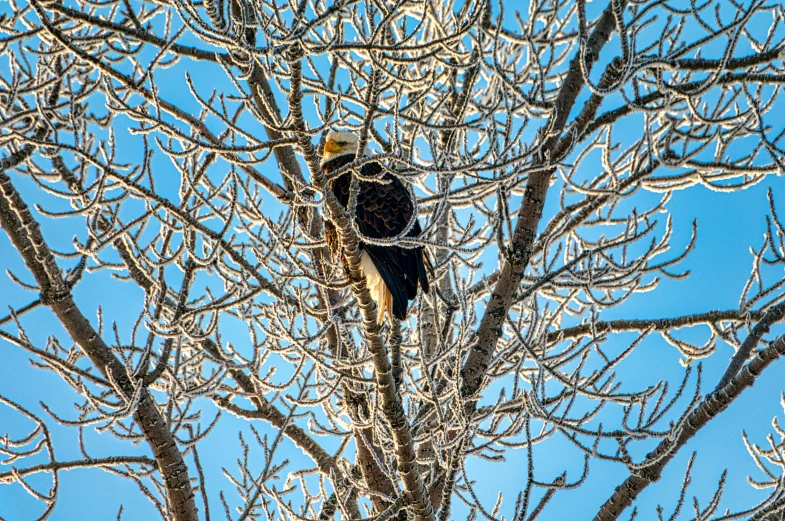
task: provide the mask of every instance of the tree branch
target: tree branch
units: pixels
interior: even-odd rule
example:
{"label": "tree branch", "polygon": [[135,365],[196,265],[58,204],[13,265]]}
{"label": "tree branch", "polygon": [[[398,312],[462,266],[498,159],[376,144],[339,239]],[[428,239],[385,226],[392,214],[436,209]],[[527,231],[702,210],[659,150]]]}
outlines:
{"label": "tree branch", "polygon": [[0,484],[6,484],[15,482],[18,476],[24,477],[30,475],[43,472],[54,472],[82,468],[95,468],[134,464],[147,465],[154,468],[156,465],[156,461],[146,456],[111,456],[111,457],[59,462],[55,461],[50,463],[37,465],[23,469],[16,469],[11,472],[0,473]]}
{"label": "tree branch", "polygon": [[617,487],[611,497],[603,504],[593,521],[615,521],[647,486],[659,479],[663,469],[675,456],[680,448],[686,444],[699,430],[728,407],[742,392],[753,385],[759,375],[774,361],[785,354],[785,336],[781,336],[760,352],[724,385],[720,386],[704,398],[686,417],[674,435],[663,439],[654,451],[649,454],[641,465],[642,469],[631,475]]}
{"label": "tree branch", "polygon": [[594,334],[602,334],[608,332],[635,331],[644,331],[648,329],[655,331],[667,331],[675,328],[692,326],[700,324],[709,324],[724,321],[743,321],[748,317],[752,320],[760,320],[764,313],[759,311],[743,312],[736,310],[721,311],[717,310],[671,318],[649,319],[625,319],[610,321],[600,321],[593,324],[584,324],[555,331],[548,333],[547,342],[554,342],[562,339],[573,338]]}
{"label": "tree branch", "polygon": [[[487,306],[479,327],[477,339],[461,369],[462,385],[461,394],[468,399],[469,417],[476,406],[476,400],[502,330],[502,325],[512,303],[532,254],[537,228],[540,222],[553,169],[530,173],[513,237],[510,242],[509,252]],[[555,104],[555,113],[547,126],[551,135],[544,142],[540,151],[539,164],[548,165],[558,145],[560,137],[576,99],[585,84],[581,68],[581,57],[579,52],[573,59]],[[598,58],[600,51],[609,39],[615,25],[611,1],[609,3],[597,23],[587,43],[587,66],[591,67]]]}
{"label": "tree branch", "polygon": [[381,338],[379,326],[376,320],[376,305],[370,296],[361,267],[359,241],[353,229],[349,217],[327,185],[327,181],[321,171],[314,148],[306,131],[302,114],[300,84],[301,64],[296,54],[289,62],[292,72],[291,87],[289,93],[289,105],[299,142],[315,185],[322,191],[330,220],[336,226],[343,248],[345,261],[349,270],[353,293],[358,302],[363,318],[364,335],[373,361],[377,390],[385,416],[391,428],[396,450],[396,457],[405,492],[411,499],[411,507],[417,521],[434,521],[435,517],[431,503],[418,470],[413,439],[402,401],[392,374],[392,370],[386,347]]}
{"label": "tree branch", "polygon": [[[131,381],[123,365],[114,355],[76,305],[37,223],[4,171],[0,171],[0,223],[36,280],[41,290],[41,301],[51,309],[74,341],[90,359],[99,371],[117,384],[122,399],[129,400],[137,393],[136,384]],[[172,434],[147,391],[141,390],[134,416],[152,450],[164,481],[170,507],[176,521],[198,521],[198,516],[193,491],[189,482],[188,470]]]}

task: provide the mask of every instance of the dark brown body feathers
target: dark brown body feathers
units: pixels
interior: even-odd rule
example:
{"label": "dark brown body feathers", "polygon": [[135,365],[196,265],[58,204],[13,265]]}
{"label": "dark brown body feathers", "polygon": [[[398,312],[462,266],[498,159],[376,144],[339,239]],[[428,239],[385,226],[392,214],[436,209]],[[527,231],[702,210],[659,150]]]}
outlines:
{"label": "dark brown body feathers", "polygon": [[[356,210],[356,220],[359,230],[363,236],[374,239],[385,239],[397,236],[405,229],[412,217],[414,206],[410,193],[399,179],[388,172],[382,175],[382,166],[375,162],[370,162],[361,166],[361,176],[372,178],[381,178],[385,183],[360,181]],[[418,285],[422,286],[424,293],[430,290],[424,262],[423,247],[406,248],[401,246],[382,246],[361,242],[360,247],[369,254],[392,296],[392,314],[400,320],[405,319],[409,301],[416,297]],[[346,208],[350,196],[351,172],[347,172],[330,182],[333,192],[341,205]],[[356,159],[354,154],[345,154],[327,162],[322,166],[326,174],[334,172]],[[331,253],[335,259],[340,251],[337,233],[332,223],[327,222],[325,230],[325,237]],[[416,237],[423,231],[417,220],[405,237]],[[342,255],[341,261],[346,265]]]}

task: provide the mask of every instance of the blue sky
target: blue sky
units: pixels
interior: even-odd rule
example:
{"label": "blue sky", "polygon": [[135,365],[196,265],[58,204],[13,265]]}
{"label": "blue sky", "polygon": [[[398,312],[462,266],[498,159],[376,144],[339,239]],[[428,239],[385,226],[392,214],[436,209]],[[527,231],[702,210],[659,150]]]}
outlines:
{"label": "blue sky", "polygon": [[[669,317],[715,309],[736,309],[740,294],[752,266],[751,248],[761,248],[768,209],[766,191],[772,188],[775,201],[785,216],[785,190],[779,177],[771,177],[753,187],[733,194],[721,194],[699,186],[675,193],[666,206],[673,219],[675,249],[687,245],[693,219],[700,225],[696,248],[678,268],[692,271],[687,281],[663,280],[654,292],[634,296],[621,307],[604,312],[603,319]],[[721,508],[742,509],[757,503],[764,495],[746,484],[746,475],[761,478],[741,441],[741,431],[746,431],[752,441],[764,446],[772,417],[784,418],[780,400],[784,362],[778,360],[742,397],[694,438],[669,465],[660,481],[649,488],[636,503],[642,519],[653,519],[658,502],[668,509],[674,506],[685,466],[692,451],[699,449],[688,497],[696,494],[705,507],[724,468],[730,469]],[[76,430],[58,426],[39,406],[41,399],[58,415],[73,419],[75,394],[56,374],[31,368],[28,356],[20,349],[0,340],[0,394],[27,407],[44,420],[54,436],[56,457],[63,460],[80,459]],[[50,520],[113,519],[122,502],[125,519],[151,519],[153,512],[132,483],[98,470],[75,470],[61,473],[60,502]],[[238,430],[254,446],[247,423],[226,414],[201,447],[200,458],[207,475],[214,520],[220,516],[219,490],[231,498],[235,494],[220,468],[234,471],[241,449],[237,439]],[[127,311],[141,306],[142,292],[132,284],[116,282],[106,270],[88,274],[75,290],[76,301],[92,321],[99,306],[107,320],[118,320],[121,332],[127,334],[132,326]],[[619,465],[592,462],[587,483],[576,491],[560,492],[540,520],[589,519],[627,473]],[[636,389],[666,378],[676,385],[684,369],[679,352],[654,335],[618,368],[626,387]],[[509,517],[516,493],[525,486],[526,451],[510,452],[505,463],[489,463],[471,459],[466,467],[478,493],[490,508],[500,490],[507,496],[503,513]],[[548,481],[567,469],[569,482],[579,477],[583,462],[575,448],[563,439],[556,438],[533,448],[538,479]],[[15,484],[0,486],[0,517],[5,521],[26,521],[41,513],[41,505]],[[32,343],[41,347],[52,334],[64,340],[63,329],[47,310],[36,309],[21,320]],[[86,445],[91,456],[149,454],[146,445],[134,446],[104,433],[87,432]],[[72,249],[73,236],[85,233],[69,221],[42,220],[43,231],[51,247],[63,251]],[[720,342],[716,353],[703,361],[704,392],[714,387],[733,353],[730,347]],[[36,298],[36,294],[21,289],[6,276],[0,276],[0,304],[16,309]],[[28,435],[33,423],[0,404],[0,433],[7,430],[11,438]],[[0,265],[26,281],[32,280],[4,234],[0,233]],[[164,93],[194,109],[186,91],[180,66],[161,72],[158,82],[178,84],[181,90]],[[200,65],[188,70],[208,88],[233,89],[213,67]],[[42,194],[29,179],[15,175],[14,183],[30,202],[45,202],[51,210],[54,198]],[[294,466],[310,466],[310,460],[286,440],[280,455],[291,459]],[[265,197],[267,215],[274,216],[280,208],[271,197]],[[640,122],[633,119],[619,130],[639,134]],[[603,61],[617,52],[618,38],[614,37],[603,55]],[[40,474],[30,482],[45,491],[50,478]],[[643,193],[635,197],[634,204],[649,205],[655,196]],[[622,349],[632,337],[620,334],[610,348]],[[217,411],[205,399],[201,405],[208,422]],[[253,426],[273,438],[277,432],[262,421]],[[545,219],[557,210],[555,194],[551,193]],[[138,155],[138,147],[126,146],[120,151],[130,159]],[[159,187],[176,195],[178,184],[162,182]],[[156,169],[167,172],[167,159],[155,158]],[[596,0],[589,4],[589,15],[605,6]],[[44,461],[36,456],[18,464],[25,467]],[[276,167],[270,162],[262,170],[276,177]],[[608,99],[602,109],[617,106],[617,101]],[[492,254],[485,262],[489,270],[495,267]],[[214,170],[216,178],[226,173],[227,167]],[[456,519],[466,512],[456,505]],[[246,335],[240,326],[230,334]],[[264,463],[259,457],[253,466],[260,469]],[[15,332],[17,328],[6,324],[4,331]],[[755,25],[765,32],[765,19]],[[516,3],[507,1],[505,8],[512,10]],[[739,48],[740,56],[750,49]],[[0,473],[9,469],[0,464]]]}

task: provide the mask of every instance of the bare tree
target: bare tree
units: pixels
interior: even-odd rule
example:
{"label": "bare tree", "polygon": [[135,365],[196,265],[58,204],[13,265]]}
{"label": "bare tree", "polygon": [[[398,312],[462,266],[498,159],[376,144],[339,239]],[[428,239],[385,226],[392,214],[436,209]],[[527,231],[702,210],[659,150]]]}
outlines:
{"label": "bare tree", "polygon": [[[27,305],[8,295],[0,337],[30,354],[35,368],[54,372],[74,390],[76,413],[12,401],[0,385],[5,412],[32,420],[30,435],[5,439],[0,483],[16,483],[42,503],[41,520],[56,507],[62,470],[92,467],[133,481],[141,494],[166,519],[453,519],[545,519],[554,502],[590,485],[608,498],[592,516],[599,521],[636,517],[635,501],[694,435],[739,397],[785,349],[785,337],[768,333],[785,315],[785,229],[770,194],[765,242],[753,245],[753,268],[736,309],[709,308],[677,317],[628,315],[627,300],[655,289],[662,278],[684,280],[683,262],[696,243],[697,222],[687,245],[676,246],[667,202],[674,192],[700,186],[732,193],[785,171],[783,107],[785,8],[764,0],[638,1],[531,0],[527,5],[431,0],[304,1],[232,0],[12,0],[0,18],[0,223],[15,251],[3,251],[4,268],[21,258],[28,270],[7,273],[20,287],[38,293]],[[415,238],[396,237],[386,243],[425,247],[433,267],[430,293],[419,296],[406,321],[378,322],[360,266],[360,233],[320,169],[320,138],[335,127],[356,131],[362,149],[411,187],[424,232]],[[736,513],[721,509],[725,475],[706,505],[687,512],[693,458],[672,493],[678,501],[670,519],[782,519],[785,511],[785,433],[776,424],[767,449],[743,438],[762,474],[749,478],[768,498]],[[665,340],[681,355],[684,370],[643,386],[618,366],[654,336]],[[236,442],[244,457],[222,477],[207,473],[198,456],[227,412],[248,422]],[[516,483],[493,503],[472,474],[473,462],[505,472],[505,457],[517,451],[529,462]],[[582,471],[545,479],[536,469],[534,449],[565,441],[583,455]],[[90,430],[148,447],[145,454],[94,458],[83,435]],[[82,460],[56,458],[52,423],[78,429]],[[717,382],[702,376],[700,359],[714,355],[719,346],[735,353]],[[65,333],[50,332],[44,345],[33,340],[34,315],[45,310],[57,318]],[[626,469],[626,479],[615,485],[592,483],[590,471],[600,461]],[[347,272],[326,251],[324,222],[335,225],[343,250]],[[128,301],[122,316],[105,316],[95,303],[117,294]],[[102,295],[79,289],[107,271],[115,278]],[[295,445],[312,461],[302,466],[286,455]],[[51,476],[49,491],[28,478],[43,471]],[[59,251],[63,229],[74,238],[68,251]],[[259,419],[275,429],[272,438],[259,433]]]}

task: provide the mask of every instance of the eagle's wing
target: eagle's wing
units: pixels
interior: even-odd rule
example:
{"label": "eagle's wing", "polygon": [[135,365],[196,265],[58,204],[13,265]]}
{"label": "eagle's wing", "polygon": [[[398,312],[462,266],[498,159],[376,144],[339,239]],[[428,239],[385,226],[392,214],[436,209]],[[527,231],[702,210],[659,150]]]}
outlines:
{"label": "eagle's wing", "polygon": [[[359,230],[365,237],[383,239],[397,236],[405,229],[413,214],[414,206],[409,192],[397,177],[387,173],[382,176],[385,183],[361,181],[357,200],[356,213]],[[408,302],[416,297],[418,282],[426,293],[430,289],[424,264],[422,247],[410,248],[364,244],[363,248],[367,251],[392,295],[393,313],[399,319],[405,319]],[[333,189],[340,203],[346,208],[349,197],[351,175],[347,174],[335,180]],[[379,177],[383,169],[376,161],[363,165],[361,172],[364,177]],[[419,222],[415,222],[406,237],[418,236],[422,231]]]}

